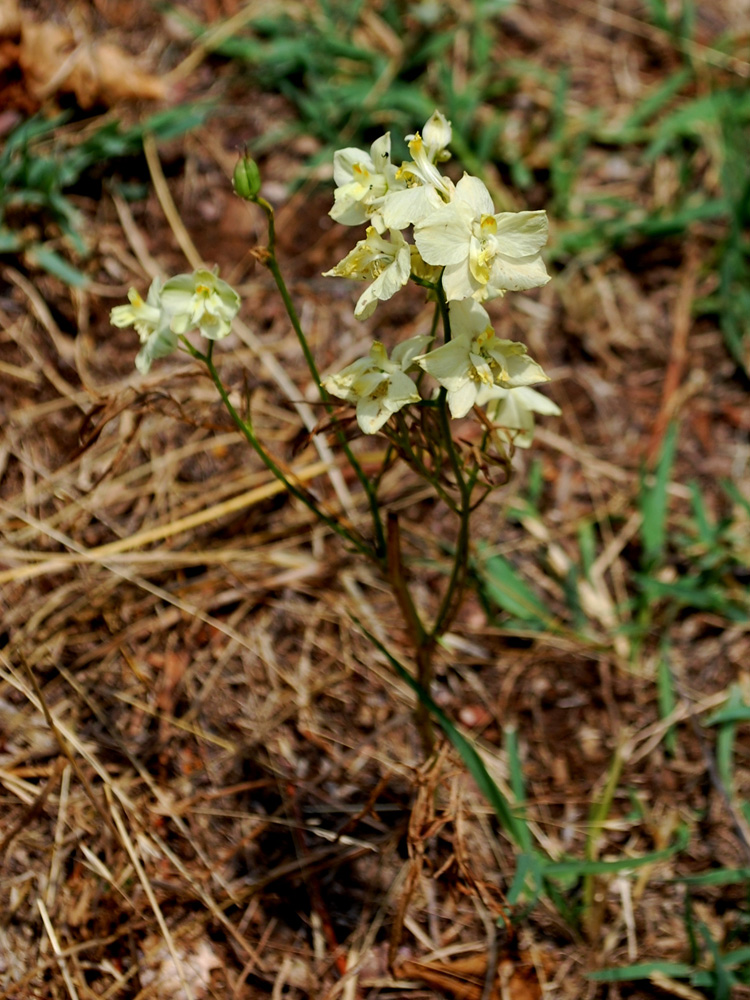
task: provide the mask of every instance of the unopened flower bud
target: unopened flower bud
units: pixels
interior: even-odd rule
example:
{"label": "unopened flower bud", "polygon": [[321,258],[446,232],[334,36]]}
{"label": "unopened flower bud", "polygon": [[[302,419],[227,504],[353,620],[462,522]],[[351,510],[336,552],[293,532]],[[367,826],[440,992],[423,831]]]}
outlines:
{"label": "unopened flower bud", "polygon": [[433,162],[443,161],[451,158],[446,147],[450,144],[452,137],[452,131],[451,124],[439,110],[435,110],[424,126],[421,134]]}
{"label": "unopened flower bud", "polygon": [[250,156],[244,155],[238,162],[233,173],[233,185],[235,193],[244,200],[255,201],[260,191],[261,183],[260,172],[256,162]]}

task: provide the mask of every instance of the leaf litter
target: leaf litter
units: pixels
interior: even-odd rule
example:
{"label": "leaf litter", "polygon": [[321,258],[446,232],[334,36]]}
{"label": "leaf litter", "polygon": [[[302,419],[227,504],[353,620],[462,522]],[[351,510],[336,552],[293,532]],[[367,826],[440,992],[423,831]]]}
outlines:
{"label": "leaf litter", "polygon": [[162,78],[142,68],[137,59],[117,44],[88,36],[78,37],[71,28],[51,20],[38,20],[14,0],[0,0],[0,73],[12,75],[15,68],[20,71],[21,79],[17,85],[4,87],[0,77],[0,90],[5,90],[5,108],[13,107],[14,99],[25,112],[33,111],[50,98],[59,95],[72,95],[81,109],[115,105],[118,101],[135,100],[163,101],[169,97],[169,88]]}
{"label": "leaf litter", "polygon": [[[108,307],[160,268],[183,270],[180,239],[152,193],[124,206],[111,195],[81,205],[98,247],[87,268],[92,285],[80,290],[30,268],[19,282],[3,260],[0,299],[3,422],[0,449],[0,700],[0,996],[79,996],[396,997],[654,996],[651,983],[587,983],[587,970],[653,962],[652,981],[672,995],[694,995],[695,988],[671,978],[691,957],[682,876],[749,867],[740,807],[749,794],[747,728],[732,731],[735,788],[729,800],[712,774],[713,734],[703,727],[737,690],[746,702],[750,642],[745,621],[728,622],[718,606],[677,609],[657,597],[638,652],[631,660],[635,572],[643,566],[637,512],[641,458],[656,472],[669,417],[681,418],[668,477],[648,479],[664,562],[653,570],[666,588],[691,570],[675,538],[690,525],[691,478],[697,477],[710,525],[730,517],[729,551],[747,552],[747,518],[717,483],[727,477],[747,494],[747,393],[710,311],[697,315],[684,302],[710,298],[716,282],[675,239],[659,238],[566,265],[530,307],[504,303],[497,324],[528,340],[557,377],[552,391],[565,416],[541,432],[510,493],[500,493],[477,520],[503,575],[468,605],[455,628],[433,696],[450,717],[474,720],[485,765],[504,788],[511,778],[505,730],[516,726],[525,788],[524,813],[539,844],[553,857],[586,857],[593,806],[611,802],[596,828],[596,857],[609,860],[665,848],[683,822],[692,834],[682,855],[621,877],[597,876],[584,935],[545,899],[526,915],[507,906],[516,864],[514,851],[450,749],[426,775],[410,717],[411,696],[351,623],[353,615],[398,646],[400,627],[381,584],[275,489],[222,421],[210,388],[179,360],[135,380],[132,339],[108,327]],[[251,404],[256,422],[323,496],[336,496],[292,409],[305,395],[291,337],[266,277],[245,254],[260,234],[220,192],[232,170],[236,138],[268,132],[295,113],[275,94],[230,90],[225,115],[159,151],[179,221],[211,262],[233,240],[250,336],[238,333],[221,362],[236,394]],[[513,56],[558,65],[574,45],[585,54],[571,81],[576,115],[600,94],[616,123],[676,60],[665,34],[608,26],[587,6],[561,17],[559,4],[535,2],[532,14],[511,6],[504,23]],[[268,155],[263,171],[282,193],[280,238],[322,371],[361,337],[344,302],[316,277],[344,242],[327,220],[329,192],[286,195],[310,150],[291,144]],[[420,563],[419,601],[434,602],[444,531],[415,485],[395,469],[386,485]],[[7,91],[25,113],[52,97],[76,43],[70,29],[19,8],[27,25],[51,24],[56,70],[39,83],[19,63],[19,9],[5,1],[2,51],[24,75]],[[690,888],[691,911],[722,949],[742,944],[742,882]],[[592,142],[580,192],[618,184],[618,197],[644,206],[644,176],[620,169]],[[577,540],[588,522],[599,546],[583,591],[584,629],[574,622],[570,580],[580,564]],[[502,607],[514,581],[565,626],[553,629]],[[110,102],[85,59],[68,91],[83,108]],[[226,70],[221,60],[203,61],[190,85],[210,89]],[[383,317],[417,334],[429,319],[404,307]],[[694,221],[690,246],[708,253],[715,223]],[[298,386],[291,401],[272,373],[275,361]],[[79,435],[95,406],[103,408],[85,448]],[[235,13],[232,4],[205,4],[204,19]],[[622,769],[611,799],[603,794],[614,759]],[[722,569],[722,588],[741,585],[741,570]],[[540,178],[555,151],[535,146]],[[642,26],[641,9],[625,3],[620,15]],[[672,689],[662,718],[657,676]],[[662,165],[659,198],[675,192]]]}

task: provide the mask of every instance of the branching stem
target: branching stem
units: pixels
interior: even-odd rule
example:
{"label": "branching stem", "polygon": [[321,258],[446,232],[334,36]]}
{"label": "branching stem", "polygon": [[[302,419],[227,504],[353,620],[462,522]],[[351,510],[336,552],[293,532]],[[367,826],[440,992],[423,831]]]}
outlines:
{"label": "branching stem", "polygon": [[375,538],[374,547],[377,560],[383,565],[386,552],[386,543],[382,519],[377,498],[377,487],[371,478],[367,476],[353,452],[337,419],[329,396],[323,385],[311,350],[301,325],[300,319],[278,263],[276,249],[275,217],[273,207],[263,197],[257,197],[256,202],[266,215],[267,221],[268,245],[261,259],[272,275],[299,343],[309,370],[325,408],[334,425],[338,441],[359,481],[368,499]]}
{"label": "branching stem", "polygon": [[206,364],[210,376],[232,421],[254,450],[266,467],[284,486],[287,491],[301,501],[324,523],[369,559],[377,560],[373,549],[354,529],[347,526],[336,516],[326,513],[312,494],[302,486],[291,479],[263,447],[254,432],[250,423],[243,420],[232,403],[212,359],[213,341],[209,342],[207,353],[203,354],[189,343],[186,338],[182,338],[182,342],[192,356]]}

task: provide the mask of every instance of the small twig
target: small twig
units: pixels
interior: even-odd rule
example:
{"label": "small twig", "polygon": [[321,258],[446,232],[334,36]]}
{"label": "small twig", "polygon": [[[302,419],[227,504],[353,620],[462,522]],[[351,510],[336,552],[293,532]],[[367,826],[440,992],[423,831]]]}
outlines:
{"label": "small twig", "polygon": [[680,287],[674,312],[673,330],[669,361],[666,371],[663,385],[661,406],[654,423],[646,454],[647,465],[651,468],[659,453],[668,423],[674,416],[680,401],[680,396],[678,392],[687,360],[687,343],[691,326],[692,306],[695,295],[698,267],[698,256],[694,251],[689,257]]}
{"label": "small twig", "polygon": [[156,194],[162,209],[179,246],[191,266],[196,269],[202,266],[202,259],[185,226],[171,194],[162,169],[155,140],[153,135],[146,133],[143,139],[144,152]]}
{"label": "small twig", "polygon": [[37,898],[37,905],[46,931],[50,941],[67,989],[71,1000],[79,1000],[78,993],[67,966],[67,962],[64,956],[45,905],[41,898]]}
{"label": "small twig", "polygon": [[[123,845],[137,874],[164,938],[186,996],[186,1000],[195,1000],[193,992],[186,978],[175,944],[153,890],[134,845],[128,833],[116,804],[110,797],[109,808],[119,835],[119,839]],[[109,789],[105,788],[105,792],[109,794]]]}
{"label": "small twig", "polygon": [[21,815],[0,842],[0,859],[19,832],[30,825],[42,810],[52,789],[58,780],[62,767],[62,760],[58,758],[52,772],[41,791],[31,804],[24,809]]}

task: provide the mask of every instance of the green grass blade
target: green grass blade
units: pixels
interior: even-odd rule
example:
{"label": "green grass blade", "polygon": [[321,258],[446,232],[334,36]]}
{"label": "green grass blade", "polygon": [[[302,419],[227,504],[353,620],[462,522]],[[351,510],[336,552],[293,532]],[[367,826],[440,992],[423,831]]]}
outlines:
{"label": "green grass blade", "polygon": [[522,621],[538,624],[550,629],[556,629],[556,624],[545,605],[520,576],[510,562],[500,555],[495,555],[486,560],[479,569],[481,585],[485,595],[491,603]]}
{"label": "green grass blade", "polygon": [[733,986],[737,981],[727,967],[709,928],[701,921],[698,926],[701,933],[714,961],[714,1000],[730,1000]]}
{"label": "green grass blade", "polygon": [[578,525],[577,529],[578,541],[578,548],[580,556],[581,569],[586,580],[590,582],[590,577],[591,569],[596,558],[596,540],[593,523],[589,520],[581,520]]}
{"label": "green grass blade", "polygon": [[21,247],[21,241],[19,236],[15,233],[3,227],[0,227],[0,253],[4,254],[17,252]]}
{"label": "green grass blade", "polygon": [[689,831],[683,827],[678,832],[674,843],[669,847],[634,858],[625,858],[621,860],[605,861],[582,861],[570,860],[554,862],[545,862],[543,870],[544,877],[580,877],[591,875],[625,872],[650,864],[670,858],[684,850],[689,841]]}
{"label": "green grass blade", "polygon": [[656,973],[672,978],[689,978],[695,970],[688,964],[662,961],[655,961],[636,964],[619,968],[602,969],[586,974],[589,980],[600,982],[625,982],[639,980],[649,980]]}
{"label": "green grass blade", "polygon": [[460,732],[427,692],[410,673],[373,634],[368,631],[359,620],[353,617],[355,623],[376,648],[383,653],[401,678],[415,693],[421,702],[429,711],[462,758],[480,790],[493,809],[500,824],[519,847],[523,847],[525,837],[524,824],[520,823],[514,814],[508,801],[490,775],[476,749]]}
{"label": "green grass blade", "polygon": [[[524,802],[526,798],[526,792],[519,750],[517,729],[509,727],[504,730],[506,752],[508,756],[511,788],[516,802]],[[518,809],[517,814],[519,829],[522,834],[522,845],[525,851],[530,852],[532,847],[532,840],[531,833],[526,822],[525,809]]]}
{"label": "green grass blade", "polygon": [[641,536],[643,547],[643,562],[645,567],[652,568],[662,556],[666,538],[666,528],[668,497],[667,491],[676,449],[678,424],[674,422],[669,425],[662,444],[661,452],[651,485],[642,484],[640,503],[643,520],[641,528]]}
{"label": "green grass blade", "polygon": [[750,868],[742,868],[740,869],[719,869],[696,875],[680,876],[670,881],[677,882],[692,886],[714,886],[750,883]]}
{"label": "green grass blade", "polygon": [[702,543],[707,546],[711,546],[715,544],[717,534],[716,527],[711,524],[703,497],[701,493],[699,483],[695,480],[691,480],[688,485],[690,490],[693,514],[698,532],[698,536]]}
{"label": "green grass blade", "polygon": [[735,483],[730,480],[722,480],[721,485],[725,492],[734,503],[743,508],[746,514],[750,517],[750,500],[742,494]]}
{"label": "green grass blade", "polygon": [[627,142],[632,131],[645,125],[661,111],[693,78],[693,72],[688,68],[684,68],[671,75],[640,103],[636,109],[623,123],[621,130],[622,139]]}
{"label": "green grass blade", "polygon": [[35,264],[72,287],[85,287],[89,280],[85,274],[76,268],[55,252],[40,245],[34,245],[27,249],[28,258]]}
{"label": "green grass blade", "polygon": [[540,894],[543,884],[543,862],[539,855],[532,851],[525,852],[518,857],[513,881],[508,891],[507,898],[508,904],[512,907],[516,906],[524,894],[529,892],[528,881],[532,875],[532,891],[525,901],[526,910],[533,908]]}
{"label": "green grass blade", "polygon": [[728,795],[732,796],[734,785],[734,774],[733,761],[737,722],[750,720],[750,706],[745,705],[740,689],[735,683],[731,688],[726,704],[717,712],[713,714],[706,720],[705,724],[719,727],[716,739],[716,761],[718,773]]}
{"label": "green grass blade", "polygon": [[[660,718],[664,719],[672,713],[676,706],[676,701],[673,678],[668,657],[668,649],[665,643],[657,664],[657,689]],[[664,736],[664,745],[668,754],[674,756],[677,748],[676,727],[672,724],[667,730]]]}
{"label": "green grass blade", "polygon": [[721,725],[746,721],[750,721],[750,707],[744,702],[740,688],[735,684],[730,689],[729,697],[724,705],[705,720],[704,725],[708,726]]}

